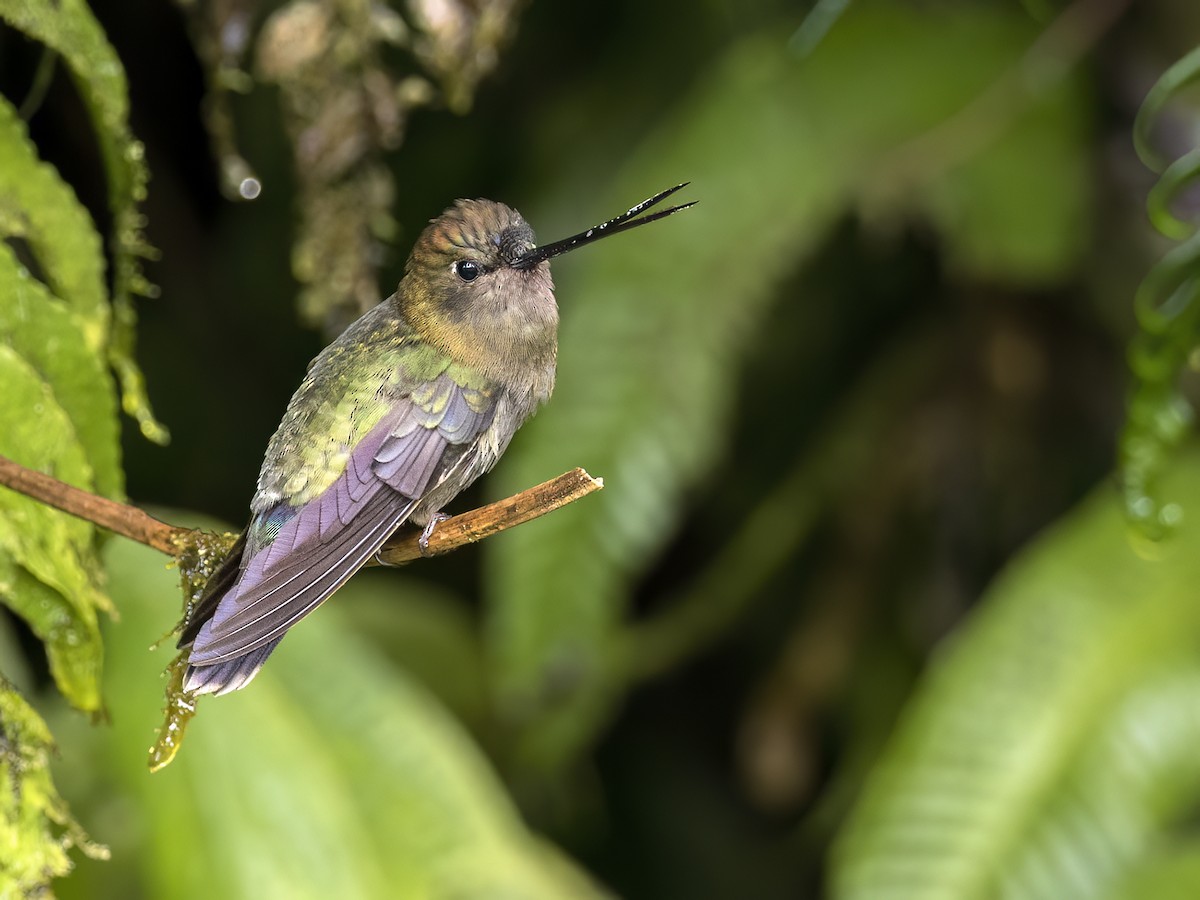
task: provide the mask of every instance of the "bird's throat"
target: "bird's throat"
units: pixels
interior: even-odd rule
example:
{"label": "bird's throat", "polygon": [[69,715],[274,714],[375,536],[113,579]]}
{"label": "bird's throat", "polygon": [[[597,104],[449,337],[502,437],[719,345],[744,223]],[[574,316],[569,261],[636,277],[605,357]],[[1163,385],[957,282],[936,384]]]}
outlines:
{"label": "bird's throat", "polygon": [[500,281],[494,290],[473,297],[469,305],[462,303],[460,297],[442,297],[424,285],[414,286],[407,276],[401,283],[396,299],[403,317],[420,337],[445,353],[456,362],[478,373],[495,383],[531,391],[542,400],[548,397],[553,385],[557,348],[557,309],[550,288],[541,296],[504,290]]}

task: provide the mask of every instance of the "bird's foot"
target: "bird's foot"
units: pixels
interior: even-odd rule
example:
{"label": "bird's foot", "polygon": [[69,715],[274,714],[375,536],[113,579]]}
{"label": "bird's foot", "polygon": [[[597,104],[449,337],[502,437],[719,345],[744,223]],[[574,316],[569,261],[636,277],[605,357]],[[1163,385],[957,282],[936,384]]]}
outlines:
{"label": "bird's foot", "polygon": [[435,555],[429,552],[428,545],[431,538],[438,524],[450,518],[450,516],[441,512],[436,512],[431,514],[429,519],[418,539],[418,545],[423,556],[430,557]]}

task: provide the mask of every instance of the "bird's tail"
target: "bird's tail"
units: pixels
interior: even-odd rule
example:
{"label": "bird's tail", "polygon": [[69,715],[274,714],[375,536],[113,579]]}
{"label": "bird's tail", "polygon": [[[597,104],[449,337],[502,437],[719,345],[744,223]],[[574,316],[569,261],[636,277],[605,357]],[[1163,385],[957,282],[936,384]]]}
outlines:
{"label": "bird's tail", "polygon": [[[276,640],[235,659],[206,666],[189,665],[184,680],[184,690],[197,694],[225,694],[242,688],[253,679],[277,644]],[[244,533],[231,548],[227,556],[210,578],[183,627],[178,645],[181,649],[189,650],[201,628],[214,614],[221,600],[236,581],[240,572],[246,545],[246,538]]]}
{"label": "bird's tail", "polygon": [[184,680],[184,690],[196,694],[206,694],[223,695],[240,689],[246,685],[256,676],[268,657],[283,637],[273,641],[228,661],[204,666],[189,665]]}

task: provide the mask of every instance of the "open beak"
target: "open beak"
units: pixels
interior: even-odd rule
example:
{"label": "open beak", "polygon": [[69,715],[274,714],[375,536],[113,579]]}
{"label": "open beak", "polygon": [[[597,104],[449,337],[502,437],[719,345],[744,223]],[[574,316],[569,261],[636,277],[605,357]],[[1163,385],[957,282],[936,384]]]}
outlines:
{"label": "open beak", "polygon": [[511,267],[518,269],[529,269],[541,262],[578,248],[601,238],[617,234],[671,215],[679,211],[695,205],[695,201],[656,212],[641,218],[636,218],[643,212],[689,184],[685,182],[663,191],[641,202],[622,214],[573,236],[529,250],[512,262]]}

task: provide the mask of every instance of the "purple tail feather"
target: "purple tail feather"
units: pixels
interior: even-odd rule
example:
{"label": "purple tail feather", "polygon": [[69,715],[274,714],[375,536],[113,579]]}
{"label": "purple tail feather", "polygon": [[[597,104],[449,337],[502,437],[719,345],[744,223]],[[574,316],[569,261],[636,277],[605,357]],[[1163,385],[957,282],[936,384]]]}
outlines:
{"label": "purple tail feather", "polygon": [[189,665],[184,680],[184,690],[197,694],[206,694],[223,695],[243,688],[256,676],[268,657],[282,638],[277,639],[236,658],[220,663],[203,666]]}

